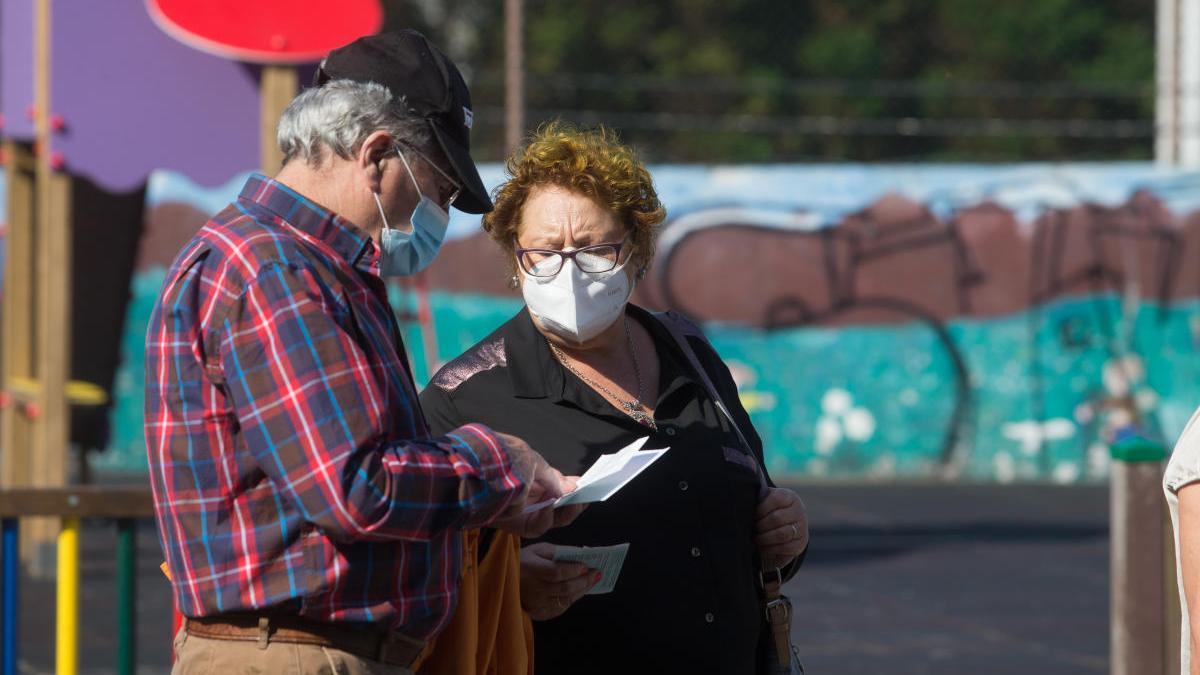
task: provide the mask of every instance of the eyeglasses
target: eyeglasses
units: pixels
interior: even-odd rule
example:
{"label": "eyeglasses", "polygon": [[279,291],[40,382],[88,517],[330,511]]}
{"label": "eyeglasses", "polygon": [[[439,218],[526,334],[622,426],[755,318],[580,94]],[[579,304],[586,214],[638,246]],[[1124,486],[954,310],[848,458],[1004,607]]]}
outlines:
{"label": "eyeglasses", "polygon": [[570,259],[584,273],[604,273],[615,269],[619,262],[621,253],[628,241],[629,234],[619,242],[595,244],[568,251],[549,249],[516,247],[515,252],[522,270],[534,277],[543,278],[554,277],[561,271],[566,260]]}
{"label": "eyeglasses", "polygon": [[399,154],[399,146],[403,145],[407,149],[422,159],[430,166],[450,185],[451,189],[449,197],[442,205],[444,209],[448,210],[460,194],[462,190],[462,185],[451,176],[429,157],[416,148],[406,143],[397,143],[397,151]]}

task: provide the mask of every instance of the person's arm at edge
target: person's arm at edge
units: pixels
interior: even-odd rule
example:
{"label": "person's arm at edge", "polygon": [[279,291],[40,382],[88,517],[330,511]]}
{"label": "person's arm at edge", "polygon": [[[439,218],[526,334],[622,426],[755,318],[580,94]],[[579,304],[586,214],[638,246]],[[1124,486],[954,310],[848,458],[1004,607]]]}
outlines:
{"label": "person's arm at edge", "polygon": [[1192,675],[1200,675],[1200,482],[1192,482],[1179,488],[1177,492],[1179,504],[1179,553],[1184,594],[1187,604],[1191,635],[1182,637],[1190,640],[1192,659],[1190,671]]}

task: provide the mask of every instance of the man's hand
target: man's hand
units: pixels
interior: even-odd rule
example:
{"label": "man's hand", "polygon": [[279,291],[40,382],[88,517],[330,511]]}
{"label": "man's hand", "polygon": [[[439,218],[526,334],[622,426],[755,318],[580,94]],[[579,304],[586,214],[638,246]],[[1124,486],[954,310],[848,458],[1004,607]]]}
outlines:
{"label": "man's hand", "polygon": [[582,511],[582,506],[572,506],[559,509],[548,508],[529,514],[522,513],[526,506],[557,498],[575,488],[575,479],[562,477],[561,473],[549,466],[541,455],[530,448],[523,440],[510,435],[497,433],[515,467],[526,483],[526,491],[511,502],[508,508],[494,521],[493,526],[526,538],[538,537],[553,527],[560,527],[573,521]]}
{"label": "man's hand", "polygon": [[[551,528],[557,528],[565,526],[571,523],[587,508],[588,504],[572,504],[558,508],[549,509],[552,513],[553,522]],[[563,494],[567,494],[574,491],[577,487],[578,480],[579,476],[566,476],[561,478],[561,485]]]}
{"label": "man's hand", "polygon": [[536,543],[523,548],[520,557],[520,593],[522,606],[533,620],[547,620],[561,615],[601,579],[601,573],[579,563],[554,561],[555,545],[547,543]]}
{"label": "man's hand", "polygon": [[757,514],[755,543],[757,544],[764,569],[771,569],[787,565],[806,548],[809,540],[809,533],[805,506],[798,496],[790,490],[782,488],[771,488],[757,507]]}

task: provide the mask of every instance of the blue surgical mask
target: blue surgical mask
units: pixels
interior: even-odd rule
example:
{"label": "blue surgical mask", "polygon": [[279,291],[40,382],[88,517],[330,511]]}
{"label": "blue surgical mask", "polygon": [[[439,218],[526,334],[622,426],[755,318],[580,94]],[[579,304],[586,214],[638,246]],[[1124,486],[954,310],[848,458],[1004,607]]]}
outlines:
{"label": "blue surgical mask", "polygon": [[449,220],[447,211],[423,194],[404,155],[400,151],[399,156],[410,176],[420,198],[410,218],[411,231],[401,231],[390,227],[378,193],[373,194],[384,225],[380,239],[381,256],[380,263],[380,276],[407,276],[416,274],[429,265],[437,255],[446,233]]}

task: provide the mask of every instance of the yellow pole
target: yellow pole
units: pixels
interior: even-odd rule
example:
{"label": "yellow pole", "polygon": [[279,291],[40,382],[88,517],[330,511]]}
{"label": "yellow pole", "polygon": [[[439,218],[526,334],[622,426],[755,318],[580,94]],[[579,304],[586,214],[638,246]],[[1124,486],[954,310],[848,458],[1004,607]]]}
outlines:
{"label": "yellow pole", "polygon": [[78,668],[78,637],[77,632],[79,608],[79,539],[80,519],[76,517],[63,517],[57,548],[58,558],[56,654],[56,675],[76,675]]}

